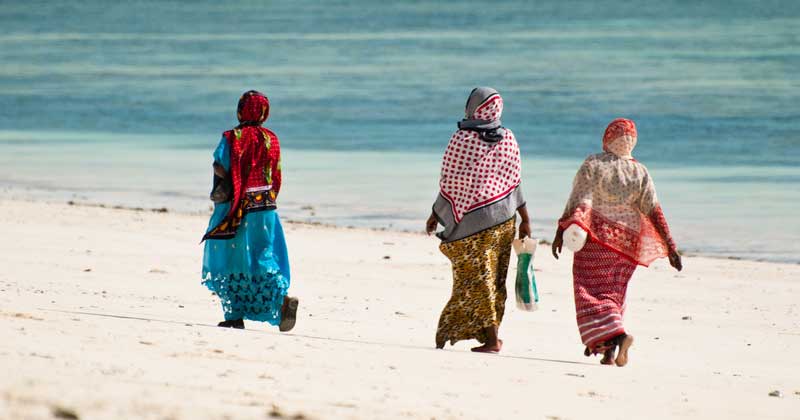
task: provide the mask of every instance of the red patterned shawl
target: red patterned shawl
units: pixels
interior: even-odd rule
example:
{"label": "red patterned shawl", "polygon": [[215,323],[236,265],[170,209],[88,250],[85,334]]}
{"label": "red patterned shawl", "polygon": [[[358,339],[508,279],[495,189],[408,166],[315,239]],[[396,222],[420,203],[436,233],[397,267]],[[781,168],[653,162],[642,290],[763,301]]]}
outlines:
{"label": "red patterned shawl", "polygon": [[277,136],[270,130],[261,126],[268,117],[270,108],[267,97],[256,91],[247,91],[239,100],[237,115],[240,125],[233,129],[223,133],[230,149],[230,168],[229,173],[233,187],[233,195],[229,212],[220,224],[209,231],[203,239],[226,239],[234,236],[245,214],[253,211],[273,209],[281,186],[280,144]]}
{"label": "red patterned shawl", "polygon": [[[612,122],[606,130],[603,142],[605,153],[589,156],[579,170],[575,178],[571,195],[559,224],[564,230],[572,224],[580,225],[593,240],[636,263],[647,267],[655,259],[667,256],[668,252],[676,249],[656,194],[655,186],[645,166],[632,158],[631,154],[637,138],[635,125],[631,120],[617,119]],[[658,228],[667,234],[663,238]]]}

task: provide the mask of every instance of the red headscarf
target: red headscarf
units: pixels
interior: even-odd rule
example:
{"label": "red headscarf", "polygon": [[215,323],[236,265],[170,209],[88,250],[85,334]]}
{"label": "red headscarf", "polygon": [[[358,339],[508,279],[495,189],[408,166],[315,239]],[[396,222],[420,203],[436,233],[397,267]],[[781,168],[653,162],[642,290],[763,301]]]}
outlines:
{"label": "red headscarf", "polygon": [[603,150],[607,152],[615,154],[622,157],[629,157],[636,144],[637,138],[637,132],[635,124],[632,120],[621,118],[617,118],[608,125],[605,131],[603,139]]}
{"label": "red headscarf", "polygon": [[230,166],[229,175],[232,181],[233,191],[230,211],[220,224],[207,233],[203,239],[226,239],[234,237],[238,227],[245,214],[250,211],[267,210],[276,208],[275,202],[281,185],[280,149],[278,137],[270,130],[261,126],[269,116],[270,107],[268,98],[260,92],[251,90],[243,94],[238,103],[237,116],[240,123],[237,127],[223,133],[230,149]]}
{"label": "red headscarf", "polygon": [[269,115],[270,107],[269,101],[267,97],[258,91],[251,90],[243,94],[238,103],[237,112],[237,117],[240,123],[240,127],[244,125],[250,125],[259,126],[265,122]]}

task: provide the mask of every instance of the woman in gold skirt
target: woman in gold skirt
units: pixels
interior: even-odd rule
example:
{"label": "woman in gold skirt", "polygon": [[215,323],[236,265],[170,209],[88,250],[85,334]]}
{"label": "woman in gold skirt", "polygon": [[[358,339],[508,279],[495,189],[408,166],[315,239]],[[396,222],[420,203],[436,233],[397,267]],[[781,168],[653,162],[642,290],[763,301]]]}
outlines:
{"label": "woman in gold skirt", "polygon": [[476,88],[471,93],[466,105],[465,118],[458,123],[458,129],[451,138],[443,157],[439,193],[426,224],[426,231],[431,235],[440,224],[445,228],[436,234],[442,241],[439,249],[451,262],[453,269],[453,288],[451,297],[441,314],[436,335],[436,348],[443,348],[448,340],[452,345],[461,340],[475,339],[482,344],[471,351],[495,353],[501,351],[502,343],[497,334],[503,317],[507,295],[505,283],[515,231],[516,213],[521,217],[519,237],[530,236],[530,223],[520,186],[521,176],[521,162],[519,148],[513,133],[499,122],[503,108],[503,99],[496,90],[489,88]]}

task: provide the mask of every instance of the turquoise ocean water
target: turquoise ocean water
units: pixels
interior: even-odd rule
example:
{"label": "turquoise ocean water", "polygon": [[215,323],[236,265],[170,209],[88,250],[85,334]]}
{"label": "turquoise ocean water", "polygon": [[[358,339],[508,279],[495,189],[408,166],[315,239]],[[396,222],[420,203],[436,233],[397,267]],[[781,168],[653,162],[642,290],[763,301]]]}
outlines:
{"label": "turquoise ocean water", "polygon": [[633,118],[640,129],[635,156],[650,168],[677,241],[683,250],[703,254],[800,263],[800,219],[794,213],[800,201],[800,3],[793,1],[606,1],[282,2],[230,1],[225,2],[105,1],[51,2],[6,0],[0,3],[0,187],[7,197],[67,200],[207,212],[211,154],[221,132],[235,124],[235,104],[242,91],[253,88],[269,94],[273,109],[268,125],[280,136],[284,151],[285,182],[280,201],[283,217],[344,225],[420,230],[436,192],[439,160],[472,86],[489,85],[501,91],[507,104],[503,122],[516,133],[524,155],[524,185],[538,236],[550,237],[570,188],[571,178],[584,157],[597,151],[607,121],[619,116]]}

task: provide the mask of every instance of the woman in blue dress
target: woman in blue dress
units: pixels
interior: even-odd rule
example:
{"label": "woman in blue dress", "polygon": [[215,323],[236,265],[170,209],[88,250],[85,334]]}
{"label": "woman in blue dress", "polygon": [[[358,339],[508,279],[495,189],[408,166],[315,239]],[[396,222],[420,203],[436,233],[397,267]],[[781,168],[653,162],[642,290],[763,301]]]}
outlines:
{"label": "woman in blue dress", "polygon": [[220,298],[225,320],[219,323],[219,327],[244,328],[244,319],[266,322],[279,326],[280,331],[289,331],[294,327],[299,299],[287,296],[290,280],[289,260],[283,231],[276,209],[276,201],[281,184],[280,144],[277,136],[270,130],[262,126],[269,114],[269,102],[266,96],[256,91],[247,91],[239,100],[237,114],[240,124],[233,129],[225,132],[214,154],[214,186],[211,196],[216,205],[203,240],[205,244],[202,275],[204,284]]}

